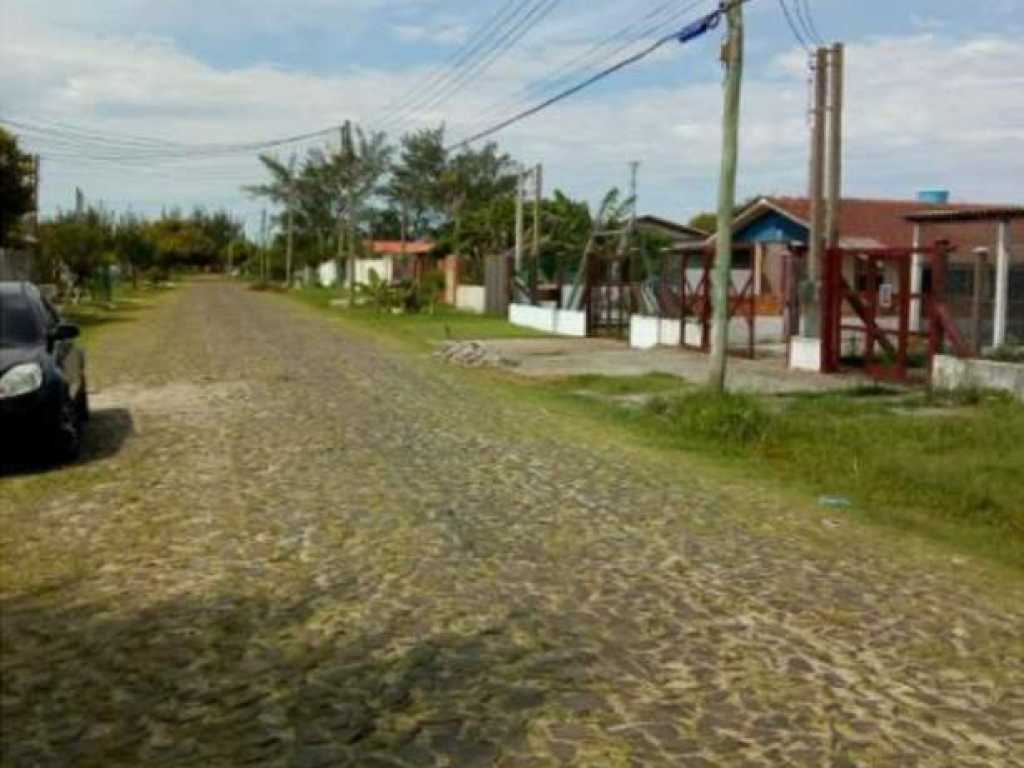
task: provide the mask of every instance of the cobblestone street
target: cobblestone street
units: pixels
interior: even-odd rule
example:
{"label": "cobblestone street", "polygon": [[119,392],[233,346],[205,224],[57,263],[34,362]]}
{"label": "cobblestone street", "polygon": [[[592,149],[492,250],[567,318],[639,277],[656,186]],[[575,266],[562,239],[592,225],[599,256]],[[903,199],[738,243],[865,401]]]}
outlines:
{"label": "cobblestone street", "polygon": [[[1024,598],[986,592],[949,569],[915,569],[853,535],[845,547],[787,533],[797,511],[773,492],[678,471],[686,457],[658,458],[481,385],[475,375],[396,348],[290,300],[226,282],[198,281],[165,296],[131,321],[105,330],[89,354],[95,414],[84,459],[72,468],[0,477],[2,765],[7,766],[502,766],[1024,766]],[[779,521],[778,531],[750,520]]]}

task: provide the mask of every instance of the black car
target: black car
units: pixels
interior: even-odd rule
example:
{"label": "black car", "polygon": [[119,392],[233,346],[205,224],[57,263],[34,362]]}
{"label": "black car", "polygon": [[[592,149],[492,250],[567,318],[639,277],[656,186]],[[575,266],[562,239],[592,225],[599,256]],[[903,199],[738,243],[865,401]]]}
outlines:
{"label": "black car", "polygon": [[63,322],[55,309],[32,283],[24,282],[0,282],[0,450],[20,454],[33,448],[42,449],[51,457],[63,460],[75,459],[80,450],[83,424],[88,419],[88,400],[83,352],[72,341],[80,334],[77,326]]}

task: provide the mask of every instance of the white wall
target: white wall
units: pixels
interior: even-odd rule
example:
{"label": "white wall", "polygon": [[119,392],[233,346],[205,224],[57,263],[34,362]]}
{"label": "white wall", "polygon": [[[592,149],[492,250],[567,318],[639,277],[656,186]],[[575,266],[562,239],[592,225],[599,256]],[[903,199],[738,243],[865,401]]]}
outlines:
{"label": "white wall", "polygon": [[378,278],[386,282],[390,282],[393,276],[392,261],[391,257],[386,256],[382,258],[366,259],[356,259],[355,264],[355,280],[357,284],[369,284],[371,271],[376,272]]}
{"label": "white wall", "polygon": [[509,308],[509,320],[512,324],[537,330],[548,333],[566,336],[582,337],[586,336],[586,313],[522,304],[511,304]]}
{"label": "white wall", "polygon": [[337,281],[337,274],[336,263],[332,261],[321,262],[317,269],[317,276],[319,284],[325,286],[333,286]]}
{"label": "white wall", "polygon": [[586,337],[586,315],[584,312],[567,310],[554,310],[555,318],[555,332],[560,335],[566,336],[581,337]]}
{"label": "white wall", "polygon": [[459,285],[456,289],[455,307],[458,309],[479,314],[484,314],[486,305],[485,287],[474,285]]}
{"label": "white wall", "polygon": [[660,343],[660,319],[656,317],[637,315],[631,315],[630,320],[629,342],[631,347],[638,349],[652,349]]}

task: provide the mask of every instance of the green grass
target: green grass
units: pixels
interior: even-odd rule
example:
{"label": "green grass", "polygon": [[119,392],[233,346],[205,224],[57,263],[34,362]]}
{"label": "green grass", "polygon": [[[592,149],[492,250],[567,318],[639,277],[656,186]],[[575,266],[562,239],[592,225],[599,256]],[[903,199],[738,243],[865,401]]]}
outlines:
{"label": "green grass", "polygon": [[[569,394],[562,383],[540,385],[554,395],[587,401],[586,414],[619,426],[659,449],[703,456],[756,480],[787,486],[814,500],[826,496],[849,499],[850,510],[828,514],[850,514],[861,520],[943,543],[956,551],[1024,569],[1024,495],[1021,488],[1021,469],[1024,465],[1024,407],[1007,397],[981,392],[938,394],[923,392],[904,394],[872,387],[841,393],[770,397],[734,393],[721,398],[705,390],[677,384],[675,395],[659,396],[655,387],[646,409],[626,408],[607,400],[596,404],[580,387]],[[617,386],[615,379],[595,386],[595,394]]]}
{"label": "green grass", "polygon": [[154,299],[171,289],[160,287],[141,286],[137,289],[126,285],[119,285],[115,291],[112,302],[97,300],[84,301],[77,304],[68,303],[60,305],[61,314],[65,320],[78,326],[82,332],[78,342],[86,348],[94,343],[97,335],[101,330],[118,323],[129,322]]}
{"label": "green grass", "polygon": [[347,293],[323,288],[306,288],[289,295],[304,303],[329,312],[364,329],[389,335],[420,350],[428,350],[446,340],[463,340],[543,337],[542,333],[512,325],[502,316],[478,315],[455,310],[446,305],[438,304],[432,314],[425,310],[416,314],[395,314],[388,312],[379,312],[370,307],[340,308],[328,306],[332,299],[347,300]]}

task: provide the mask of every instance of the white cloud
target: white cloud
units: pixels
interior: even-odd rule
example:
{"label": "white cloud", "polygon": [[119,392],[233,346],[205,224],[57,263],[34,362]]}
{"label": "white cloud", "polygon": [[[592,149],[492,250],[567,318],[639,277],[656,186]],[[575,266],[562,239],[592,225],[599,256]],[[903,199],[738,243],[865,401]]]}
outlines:
{"label": "white cloud", "polygon": [[[297,133],[351,119],[365,121],[381,117],[396,95],[409,93],[424,71],[355,68],[325,76],[264,65],[215,69],[167,39],[125,34],[98,35],[69,31],[49,23],[47,17],[5,12],[0,40],[0,105],[5,116],[40,116],[117,133],[158,137],[183,142],[236,142]],[[909,37],[865,39],[848,46],[846,189],[859,195],[904,196],[925,185],[947,186],[960,198],[1014,201],[1024,199],[1024,43],[1013,37],[988,36],[958,41],[934,33]],[[604,85],[502,133],[500,143],[526,162],[545,161],[549,183],[595,200],[612,183],[625,181],[627,160],[641,159],[642,206],[669,216],[713,205],[718,164],[720,89],[713,44],[665,53],[666,59],[647,67],[699,66],[708,73],[707,81],[627,89]],[[163,165],[154,169],[89,160],[69,148],[47,144],[52,159],[44,163],[44,201],[52,207],[67,199],[75,184],[114,205],[141,208],[198,203],[235,205],[255,210],[238,192],[238,184],[253,180],[260,170],[251,157]],[[806,174],[806,58],[795,50],[747,72],[744,90],[740,193],[801,192]],[[433,109],[417,113],[412,124],[445,120],[453,137],[463,136],[492,120],[494,104],[506,103],[525,79],[542,75],[589,49],[575,33],[559,44],[548,29],[526,50],[498,62],[486,76]],[[444,22],[393,31],[412,43],[445,34]],[[274,0],[268,8],[284,7],[284,0]]]}
{"label": "white cloud", "polygon": [[469,28],[464,24],[447,24],[439,26],[432,26],[409,24],[401,24],[393,26],[393,31],[396,37],[403,42],[416,43],[429,43],[441,46],[450,46],[462,44],[468,38]]}

